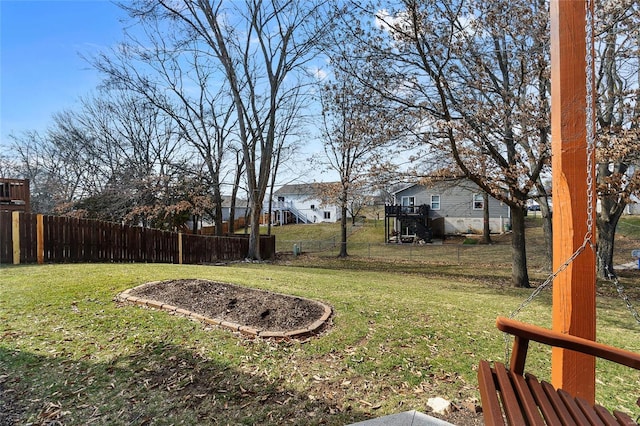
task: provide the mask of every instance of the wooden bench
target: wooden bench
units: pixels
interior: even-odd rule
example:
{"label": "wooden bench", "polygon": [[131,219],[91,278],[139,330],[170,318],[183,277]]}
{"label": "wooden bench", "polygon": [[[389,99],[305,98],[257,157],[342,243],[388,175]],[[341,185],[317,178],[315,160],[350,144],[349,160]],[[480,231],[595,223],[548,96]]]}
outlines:
{"label": "wooden bench", "polygon": [[529,341],[535,341],[554,347],[558,347],[576,351],[612,361],[635,369],[640,370],[640,354],[615,348],[585,339],[526,324],[510,319],[499,317],[497,321],[497,328],[516,337],[508,370],[503,363],[495,362],[493,367],[486,361],[481,361],[478,370],[478,378],[485,423],[491,425],[629,425],[637,426],[636,422],[626,414],[618,411],[611,412],[599,405],[593,406],[583,399],[573,396],[561,389],[556,391],[550,383],[537,380],[535,376],[524,373],[524,369]]}

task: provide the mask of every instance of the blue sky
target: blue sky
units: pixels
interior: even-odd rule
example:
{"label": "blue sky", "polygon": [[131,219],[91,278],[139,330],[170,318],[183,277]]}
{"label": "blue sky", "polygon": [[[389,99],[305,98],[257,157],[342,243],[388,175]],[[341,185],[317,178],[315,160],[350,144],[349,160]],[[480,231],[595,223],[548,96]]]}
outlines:
{"label": "blue sky", "polygon": [[7,143],[7,136],[12,133],[18,134],[28,130],[45,130],[55,112],[76,106],[79,97],[89,94],[100,82],[100,77],[80,55],[90,56],[113,45],[122,40],[122,24],[119,20],[125,16],[123,11],[110,1],[98,0],[18,0],[0,0],[0,145]]}

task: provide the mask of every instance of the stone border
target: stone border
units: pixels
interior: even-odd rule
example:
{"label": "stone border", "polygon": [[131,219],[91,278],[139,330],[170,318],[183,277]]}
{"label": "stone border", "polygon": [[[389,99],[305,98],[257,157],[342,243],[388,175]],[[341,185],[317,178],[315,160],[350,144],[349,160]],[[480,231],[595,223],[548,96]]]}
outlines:
{"label": "stone border", "polygon": [[[212,318],[171,305],[158,301],[148,299],[144,299],[130,294],[131,291],[153,285],[161,284],[164,281],[152,281],[124,291],[116,295],[113,299],[118,302],[130,303],[154,309],[162,310],[192,319],[205,324],[219,326],[250,336],[265,338],[298,338],[318,332],[326,323],[332,313],[332,308],[323,303],[318,301],[297,296],[283,295],[289,297],[295,297],[316,303],[323,307],[324,311],[323,315],[317,320],[305,328],[288,331],[271,331],[258,329],[251,327],[216,318]],[[264,292],[268,290],[252,289],[256,291]]]}

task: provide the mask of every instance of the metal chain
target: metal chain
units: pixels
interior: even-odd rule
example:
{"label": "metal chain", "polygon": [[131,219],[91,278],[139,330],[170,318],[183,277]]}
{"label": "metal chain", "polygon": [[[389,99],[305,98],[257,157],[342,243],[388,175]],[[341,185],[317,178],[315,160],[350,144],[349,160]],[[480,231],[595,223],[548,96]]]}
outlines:
{"label": "metal chain", "polygon": [[640,323],[640,314],[631,302],[628,296],[625,291],[624,287],[618,278],[618,277],[610,273],[609,268],[606,268],[607,272],[607,276],[606,279],[613,284],[619,296],[625,303],[627,309],[634,318],[639,325]]}
{"label": "metal chain", "polygon": [[595,53],[594,49],[595,39],[594,30],[595,26],[594,5],[594,0],[586,0],[585,5],[586,9],[585,22],[586,56],[586,74],[585,78],[586,92],[585,124],[586,128],[587,182],[587,235],[585,238],[593,239],[594,197],[595,192],[594,183],[594,163],[596,144],[596,108],[595,71]]}
{"label": "metal chain", "polygon": [[[588,234],[587,232],[581,246],[552,274],[540,285],[533,290],[529,297],[522,302],[509,316],[509,318],[514,318],[524,309],[544,290],[551,286],[556,277],[565,270],[566,270],[571,263],[588,247],[595,249],[594,243],[588,238]],[[510,336],[506,333],[502,333],[505,341],[505,362],[509,363],[510,353]]]}
{"label": "metal chain", "polygon": [[509,316],[509,318],[514,318],[525,308],[544,290],[551,285],[556,277],[562,272],[588,247],[595,249],[593,243],[585,237],[585,239],[580,247],[552,274],[540,285],[534,289],[530,296],[521,303]]}

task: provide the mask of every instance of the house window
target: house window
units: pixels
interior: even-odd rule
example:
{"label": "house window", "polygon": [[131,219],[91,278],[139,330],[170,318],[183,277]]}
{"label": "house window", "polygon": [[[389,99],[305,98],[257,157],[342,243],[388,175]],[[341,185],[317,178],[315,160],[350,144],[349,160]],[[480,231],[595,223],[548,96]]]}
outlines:
{"label": "house window", "polygon": [[415,204],[415,197],[413,196],[402,196],[401,200],[402,210],[405,213],[413,213],[414,208]]}
{"label": "house window", "polygon": [[473,194],[473,210],[483,210],[484,206],[484,199],[483,194]]}
{"label": "house window", "polygon": [[331,219],[331,212],[329,211],[324,211],[324,219]]}
{"label": "house window", "polygon": [[431,201],[430,206],[432,210],[440,210],[441,201],[440,199],[440,195],[431,195]]}
{"label": "house window", "polygon": [[404,196],[401,198],[401,202],[402,206],[414,206],[415,204],[415,197],[411,196]]}
{"label": "house window", "polygon": [[315,210],[315,205],[311,205],[310,208],[311,210]]}

